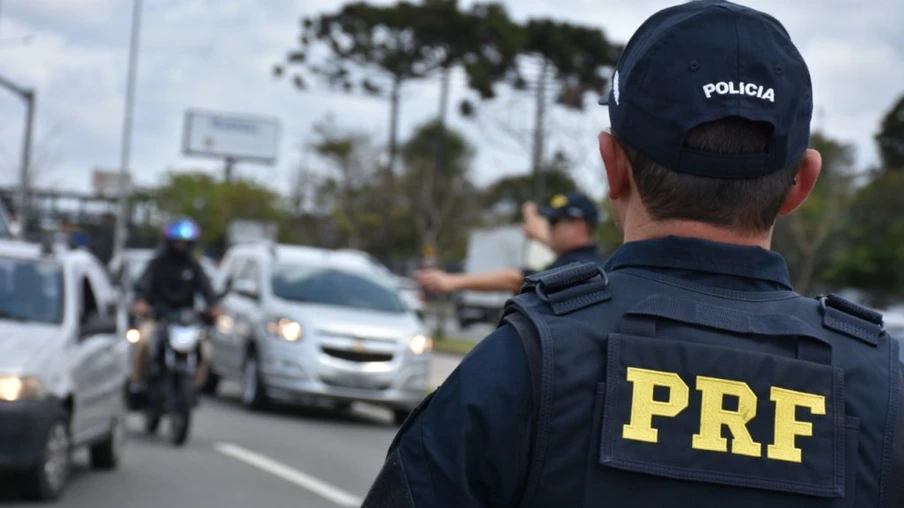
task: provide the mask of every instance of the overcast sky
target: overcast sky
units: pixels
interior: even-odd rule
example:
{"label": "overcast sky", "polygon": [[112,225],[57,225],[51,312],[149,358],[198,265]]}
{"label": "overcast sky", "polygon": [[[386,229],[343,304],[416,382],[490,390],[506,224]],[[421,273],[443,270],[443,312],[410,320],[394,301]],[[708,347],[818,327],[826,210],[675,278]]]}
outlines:
{"label": "overcast sky", "polygon": [[[144,0],[131,163],[138,183],[154,183],[167,168],[202,168],[218,172],[219,162],[185,157],[180,153],[184,112],[196,108],[274,116],[281,121],[279,161],[273,166],[241,164],[238,173],[284,189],[294,169],[304,157],[298,147],[310,137],[310,126],[331,113],[339,125],[372,133],[378,142],[385,142],[388,124],[388,104],[377,99],[350,96],[322,90],[300,93],[284,80],[273,79],[271,69],[296,43],[300,17],[340,6],[339,0]],[[43,167],[38,186],[59,185],[89,190],[93,168],[117,168],[119,163],[132,2],[125,0],[0,0],[0,75],[37,90],[35,159]],[[861,167],[877,162],[873,137],[882,114],[904,91],[904,2],[893,0],[748,0],[746,4],[767,11],[784,23],[810,66],[816,106],[824,112],[813,121],[830,135],[855,143]],[[505,2],[516,19],[545,16],[599,25],[612,40],[625,42],[642,21],[657,10],[677,2],[654,0],[512,0]],[[595,145],[596,132],[609,126],[606,108],[592,106],[581,116],[556,113],[552,144],[575,155],[581,164],[578,180],[599,197],[604,190]],[[452,111],[453,125],[462,129],[479,151],[473,170],[476,181],[482,185],[502,175],[527,172],[530,146],[518,146],[502,129],[476,128]],[[22,103],[9,93],[0,94],[0,184],[16,183],[24,114]],[[401,135],[434,116],[438,105],[437,80],[405,88],[401,119]],[[534,103],[508,94],[487,114],[490,119],[507,119],[510,129],[529,128]],[[464,96],[464,78],[453,78],[453,105]]]}

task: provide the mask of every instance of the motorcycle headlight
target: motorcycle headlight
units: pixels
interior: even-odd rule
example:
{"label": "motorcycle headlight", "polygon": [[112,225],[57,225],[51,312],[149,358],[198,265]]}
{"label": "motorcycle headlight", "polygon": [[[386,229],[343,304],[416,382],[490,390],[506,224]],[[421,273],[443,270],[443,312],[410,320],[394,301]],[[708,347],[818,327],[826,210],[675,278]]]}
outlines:
{"label": "motorcycle headlight", "polygon": [[140,340],[140,331],[135,328],[129,328],[126,333],[126,339],[129,343],[133,344],[137,344]]}
{"label": "motorcycle headlight", "polygon": [[42,384],[37,378],[30,376],[5,375],[0,377],[0,400],[8,401],[33,400],[43,399],[46,395]]}
{"label": "motorcycle headlight", "polygon": [[416,355],[421,355],[432,350],[433,344],[431,338],[419,333],[409,340],[409,349]]}
{"label": "motorcycle headlight", "polygon": [[273,317],[268,320],[266,327],[269,334],[274,337],[291,342],[298,342],[303,338],[304,330],[300,323],[291,319],[279,317]]}

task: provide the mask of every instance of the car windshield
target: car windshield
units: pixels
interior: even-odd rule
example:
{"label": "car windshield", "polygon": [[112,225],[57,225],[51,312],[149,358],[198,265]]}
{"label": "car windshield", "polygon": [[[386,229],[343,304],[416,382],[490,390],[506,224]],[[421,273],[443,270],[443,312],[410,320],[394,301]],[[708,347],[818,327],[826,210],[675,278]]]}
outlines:
{"label": "car windshield", "polygon": [[136,283],[143,273],[150,259],[151,258],[136,258],[128,261],[127,266],[127,282],[132,283]]}
{"label": "car windshield", "polygon": [[279,264],[274,268],[271,281],[274,295],[287,300],[396,313],[405,312],[407,308],[400,300],[391,282],[384,277],[328,267],[293,264]]}
{"label": "car windshield", "polygon": [[63,283],[62,268],[58,263],[47,261],[25,260],[0,257],[0,320],[9,320],[57,324],[63,321]]}

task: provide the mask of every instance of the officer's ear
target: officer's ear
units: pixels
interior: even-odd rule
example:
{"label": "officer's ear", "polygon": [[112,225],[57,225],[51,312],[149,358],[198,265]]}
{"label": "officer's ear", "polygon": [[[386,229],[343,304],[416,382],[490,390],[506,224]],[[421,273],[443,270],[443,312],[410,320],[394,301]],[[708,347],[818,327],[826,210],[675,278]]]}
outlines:
{"label": "officer's ear", "polygon": [[600,133],[598,140],[600,153],[607,174],[608,186],[608,192],[610,199],[615,200],[627,196],[630,191],[631,179],[630,175],[631,167],[625,150],[611,133],[605,131]]}
{"label": "officer's ear", "polygon": [[780,215],[788,215],[792,213],[805,202],[812,191],[816,183],[821,171],[822,162],[820,153],[813,149],[807,149],[801,163],[794,182],[780,210]]}

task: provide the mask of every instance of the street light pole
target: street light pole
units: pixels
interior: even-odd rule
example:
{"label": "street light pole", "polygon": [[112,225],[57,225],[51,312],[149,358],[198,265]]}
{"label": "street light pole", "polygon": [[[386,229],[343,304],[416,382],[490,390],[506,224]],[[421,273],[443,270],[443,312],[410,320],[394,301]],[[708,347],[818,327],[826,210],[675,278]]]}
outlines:
{"label": "street light pole", "polygon": [[29,193],[31,184],[30,179],[30,164],[34,113],[35,97],[35,92],[32,90],[27,90],[24,95],[27,105],[26,121],[22,151],[22,166],[20,170],[19,203],[19,237],[24,239],[29,218],[29,212],[30,204]]}
{"label": "street light pole", "polygon": [[119,191],[119,211],[117,217],[114,241],[113,255],[116,256],[124,250],[127,231],[128,207],[127,200],[131,190],[127,184],[130,173],[129,167],[130,161],[132,121],[134,99],[135,79],[137,64],[141,9],[141,0],[134,0],[129,60],[127,75],[127,86],[124,113],[121,151]]}
{"label": "street light pole", "polygon": [[22,156],[18,194],[18,207],[19,237],[24,238],[28,219],[28,199],[30,184],[30,169],[31,147],[35,102],[35,90],[22,88],[0,76],[0,85],[21,97],[26,103],[26,120],[22,151]]}

